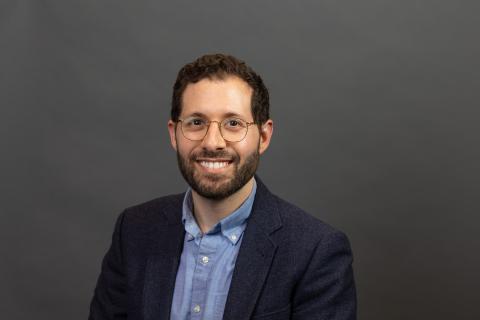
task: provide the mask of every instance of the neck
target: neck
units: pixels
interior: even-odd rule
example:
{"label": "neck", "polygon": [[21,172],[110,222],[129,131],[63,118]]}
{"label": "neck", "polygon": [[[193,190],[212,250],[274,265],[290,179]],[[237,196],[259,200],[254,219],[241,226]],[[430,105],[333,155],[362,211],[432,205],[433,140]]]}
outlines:
{"label": "neck", "polygon": [[251,192],[253,187],[253,177],[238,191],[225,199],[218,200],[214,200],[203,197],[193,190],[192,191],[192,196],[195,218],[199,226],[203,233],[207,232],[222,219],[227,216],[240,207],[243,202],[247,199]]}

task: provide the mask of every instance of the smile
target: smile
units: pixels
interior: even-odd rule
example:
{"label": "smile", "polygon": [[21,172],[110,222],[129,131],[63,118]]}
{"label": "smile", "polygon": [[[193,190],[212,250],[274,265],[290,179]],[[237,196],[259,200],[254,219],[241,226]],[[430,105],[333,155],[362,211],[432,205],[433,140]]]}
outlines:
{"label": "smile", "polygon": [[228,166],[230,162],[228,161],[199,161],[200,165],[206,168],[211,169],[219,169],[224,168]]}

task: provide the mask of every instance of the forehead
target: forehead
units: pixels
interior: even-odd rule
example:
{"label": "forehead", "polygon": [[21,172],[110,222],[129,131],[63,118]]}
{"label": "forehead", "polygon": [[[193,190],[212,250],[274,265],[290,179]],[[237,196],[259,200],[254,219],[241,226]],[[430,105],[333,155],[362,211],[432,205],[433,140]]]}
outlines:
{"label": "forehead", "polygon": [[181,117],[187,117],[195,113],[199,113],[204,115],[210,119],[222,118],[231,114],[236,114],[247,120],[252,119],[251,106],[251,100],[253,89],[243,80],[235,76],[230,76],[223,79],[210,79],[206,78],[194,83],[189,84],[185,89],[182,96],[182,108]]}

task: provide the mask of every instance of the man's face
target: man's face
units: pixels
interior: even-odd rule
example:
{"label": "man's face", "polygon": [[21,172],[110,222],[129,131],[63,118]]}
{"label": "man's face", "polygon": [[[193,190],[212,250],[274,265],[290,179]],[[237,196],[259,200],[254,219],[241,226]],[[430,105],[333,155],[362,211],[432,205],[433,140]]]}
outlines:
{"label": "man's face", "polygon": [[[170,121],[168,125],[172,146],[176,149],[178,162],[181,173],[195,192],[204,197],[212,199],[223,199],[235,193],[251,180],[257,168],[260,156],[267,148],[271,137],[273,126],[272,120],[268,120],[260,129],[255,125],[250,125],[247,134],[243,140],[236,142],[224,141],[216,122],[211,123],[206,135],[202,141],[192,141],[185,138],[181,131],[180,125]],[[186,87],[182,97],[182,111],[179,119],[184,119],[194,116],[210,121],[221,121],[227,118],[235,117],[250,122],[254,122],[251,110],[251,97],[253,91],[249,85],[238,77],[231,76],[221,80],[217,79],[211,80],[207,78]]]}

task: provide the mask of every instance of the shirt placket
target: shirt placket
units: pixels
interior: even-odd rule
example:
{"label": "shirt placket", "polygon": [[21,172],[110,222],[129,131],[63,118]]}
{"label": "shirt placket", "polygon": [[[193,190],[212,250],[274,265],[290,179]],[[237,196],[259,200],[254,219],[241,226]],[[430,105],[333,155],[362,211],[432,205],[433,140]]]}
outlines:
{"label": "shirt placket", "polygon": [[214,240],[215,236],[211,235],[205,235],[200,238],[198,253],[196,259],[195,268],[192,285],[192,297],[190,309],[191,318],[192,320],[205,319],[205,310],[208,286],[208,279],[215,262],[216,244]]}

